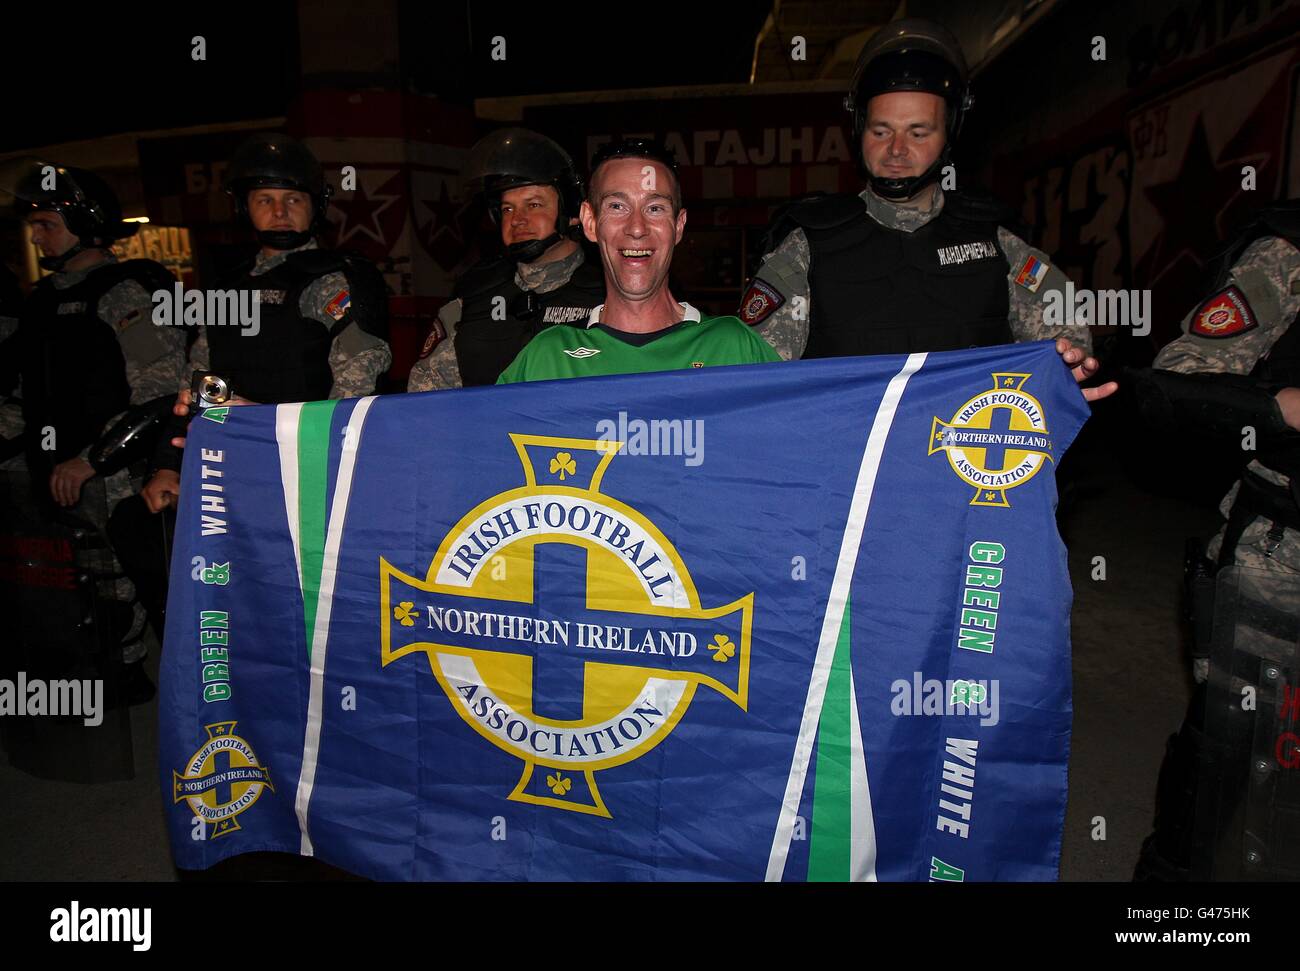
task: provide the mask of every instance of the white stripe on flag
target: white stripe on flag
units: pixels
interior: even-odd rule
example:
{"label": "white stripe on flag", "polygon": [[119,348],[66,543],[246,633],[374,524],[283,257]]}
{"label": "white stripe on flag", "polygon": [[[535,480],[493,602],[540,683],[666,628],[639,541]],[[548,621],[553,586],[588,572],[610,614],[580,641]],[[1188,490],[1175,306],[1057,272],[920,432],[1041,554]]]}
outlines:
{"label": "white stripe on flag", "polygon": [[282,487],[288,524],[294,555],[300,593],[303,589],[302,566],[299,527],[299,489],[298,434],[302,403],[276,405],[276,437],[280,461]]}
{"label": "white stripe on flag", "polygon": [[295,808],[302,836],[300,854],[310,856],[314,853],[310,838],[308,814],[317,764],[322,723],[323,689],[326,649],[337,570],[337,562],[348,505],[357,452],[366,415],[376,397],[368,396],[358,400],[349,419],[344,438],[333,499],[327,524],[318,602],[312,639],[309,702],[301,771],[295,802]]}
{"label": "white stripe on flag", "polygon": [[773,840],[766,876],[769,881],[780,880],[783,875],[829,677],[876,478],[898,404],[909,379],[924,364],[926,353],[910,354],[902,369],[890,381],[874,419],[858,473],[830,593],[786,789]]}
{"label": "white stripe on flag", "polygon": [[861,733],[857,693],[850,664],[849,669],[849,687],[851,720],[850,771],[850,881],[873,881],[877,879],[874,867],[876,855],[876,844],[869,784]]}

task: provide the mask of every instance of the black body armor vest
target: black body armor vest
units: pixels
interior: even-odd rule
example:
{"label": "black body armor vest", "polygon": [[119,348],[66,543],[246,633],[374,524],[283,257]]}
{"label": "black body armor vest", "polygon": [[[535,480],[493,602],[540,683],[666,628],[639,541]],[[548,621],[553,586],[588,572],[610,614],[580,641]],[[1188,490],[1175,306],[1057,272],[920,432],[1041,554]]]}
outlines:
{"label": "black body armor vest", "polygon": [[[231,286],[238,291],[260,291],[260,327],[254,336],[249,328],[234,326],[211,326],[207,328],[211,370],[227,380],[233,393],[259,403],[281,403],[327,399],[334,381],[328,358],[334,337],[355,320],[367,331],[386,338],[385,298],[380,277],[378,284],[367,277],[378,275],[372,266],[353,256],[319,249],[291,253],[283,262],[262,274],[253,275],[253,264],[246,265]],[[300,298],[311,282],[333,271],[345,274],[351,300],[344,315],[330,327],[299,312]]]}
{"label": "black body armor vest", "polygon": [[1014,340],[1009,327],[1008,260],[998,241],[998,226],[1009,221],[1002,206],[949,192],[939,215],[911,233],[887,228],[873,220],[857,196],[828,196],[805,204],[790,215],[803,227],[811,250],[811,314],[804,358],[949,350],[1008,343]]}
{"label": "black body armor vest", "polygon": [[[474,267],[458,281],[454,295],[462,299],[462,314],[453,340],[463,387],[493,384],[519,353],[542,329],[557,324],[585,327],[590,311],[605,301],[604,277],[599,262],[589,259],[583,262],[564,285],[547,293],[521,290],[515,283],[515,263],[503,258]],[[494,319],[494,311],[498,306],[497,318],[504,310],[504,319]]]}
{"label": "black body armor vest", "polygon": [[[132,260],[97,266],[75,285],[60,289],[48,278],[37,283],[21,311],[18,340],[21,359],[23,410],[29,468],[36,474],[77,455],[96,440],[108,421],[130,406],[131,390],[127,380],[125,359],[114,326],[100,319],[96,312],[100,299],[121,282],[134,279],[149,293],[173,287],[174,278],[162,265],[150,260]],[[54,430],[54,449],[42,448],[49,427]]]}

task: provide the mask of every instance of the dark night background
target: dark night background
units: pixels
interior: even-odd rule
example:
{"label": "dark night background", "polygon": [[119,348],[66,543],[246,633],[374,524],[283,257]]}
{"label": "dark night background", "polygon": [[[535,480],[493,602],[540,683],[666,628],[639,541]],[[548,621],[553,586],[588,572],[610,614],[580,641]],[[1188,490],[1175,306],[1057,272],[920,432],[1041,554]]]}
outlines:
{"label": "dark night background", "polygon": [[[0,75],[24,95],[11,101],[0,135],[0,152],[134,129],[156,129],[285,114],[298,83],[300,18],[311,20],[313,4],[236,0],[206,7],[158,4],[77,8],[53,31],[47,7],[10,8],[4,15],[10,40]],[[701,4],[677,1],[649,4],[510,4],[402,1],[401,59],[406,90],[467,104],[477,97],[581,90],[747,81],[755,36],[771,6],[766,3]],[[506,60],[492,61],[488,45],[497,34],[509,40]],[[191,37],[207,39],[207,61],[191,59]],[[340,72],[315,80],[346,85],[353,79]]]}

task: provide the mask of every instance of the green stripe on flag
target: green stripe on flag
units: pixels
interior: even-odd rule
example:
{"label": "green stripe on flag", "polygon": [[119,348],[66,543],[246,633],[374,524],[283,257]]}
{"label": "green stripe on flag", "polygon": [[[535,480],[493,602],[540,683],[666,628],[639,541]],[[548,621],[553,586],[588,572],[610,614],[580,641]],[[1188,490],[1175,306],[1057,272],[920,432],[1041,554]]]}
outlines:
{"label": "green stripe on flag", "polygon": [[328,514],[326,506],[327,498],[330,433],[333,412],[337,404],[336,399],[303,404],[300,414],[298,436],[299,494],[299,538],[301,559],[307,654],[310,661],[321,579]]}
{"label": "green stripe on flag", "polygon": [[808,872],[808,881],[849,881],[851,873],[851,727],[850,652],[850,603],[846,603],[818,725]]}

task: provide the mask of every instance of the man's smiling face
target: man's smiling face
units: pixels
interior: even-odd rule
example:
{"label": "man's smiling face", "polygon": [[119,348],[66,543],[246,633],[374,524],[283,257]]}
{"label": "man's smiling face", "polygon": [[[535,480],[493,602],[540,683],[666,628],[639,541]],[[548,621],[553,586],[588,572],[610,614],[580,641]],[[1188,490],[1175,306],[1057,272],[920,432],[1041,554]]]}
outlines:
{"label": "man's smiling face", "polygon": [[582,204],[581,219],[585,235],[598,245],[606,272],[607,284],[627,299],[639,300],[656,293],[667,279],[675,245],[680,241],[686,221],[686,210],[674,211],[675,177],[662,163],[649,159],[631,157],[613,159],[601,164],[593,176],[590,198]]}

